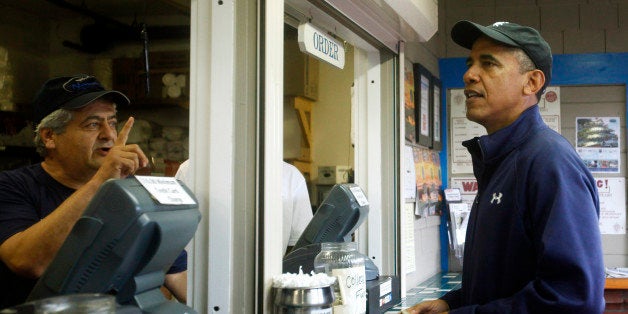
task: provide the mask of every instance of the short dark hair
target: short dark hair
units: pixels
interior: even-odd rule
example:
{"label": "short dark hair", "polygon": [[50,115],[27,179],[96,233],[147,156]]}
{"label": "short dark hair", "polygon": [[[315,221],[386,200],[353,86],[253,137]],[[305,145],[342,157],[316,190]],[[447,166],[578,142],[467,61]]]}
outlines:
{"label": "short dark hair", "polygon": [[[519,48],[511,47],[512,51],[519,63],[519,73],[523,74],[530,71],[536,70],[537,68],[533,61],[531,59],[525,52],[525,51]],[[540,100],[544,92],[543,87],[536,93],[537,101]]]}

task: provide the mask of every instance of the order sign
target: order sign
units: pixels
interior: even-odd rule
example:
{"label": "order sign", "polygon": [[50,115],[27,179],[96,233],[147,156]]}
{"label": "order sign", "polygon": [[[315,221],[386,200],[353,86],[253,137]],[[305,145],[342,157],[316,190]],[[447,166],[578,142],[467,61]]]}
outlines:
{"label": "order sign", "polygon": [[308,23],[299,25],[298,30],[298,39],[300,50],[313,56],[343,70],[345,62],[345,51],[343,43],[337,40],[326,33],[316,28]]}

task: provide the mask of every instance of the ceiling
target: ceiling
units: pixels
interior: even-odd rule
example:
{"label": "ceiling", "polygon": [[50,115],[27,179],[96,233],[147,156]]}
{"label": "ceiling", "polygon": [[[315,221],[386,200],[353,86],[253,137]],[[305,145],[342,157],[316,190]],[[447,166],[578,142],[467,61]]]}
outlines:
{"label": "ceiling", "polygon": [[139,19],[150,16],[171,16],[175,15],[190,16],[190,4],[191,0],[0,0],[0,8],[5,7],[11,7],[43,18],[54,19],[62,19],[79,17],[88,13],[114,18],[125,18],[125,19],[137,17]]}
{"label": "ceiling", "polygon": [[132,41],[149,41],[168,39],[189,39],[190,25],[190,12],[191,0],[0,0],[0,10],[13,9],[38,18],[53,21],[76,20],[81,21],[76,33],[80,35],[80,40],[76,42],[64,40],[63,45],[83,52],[97,54],[112,48],[116,43]]}

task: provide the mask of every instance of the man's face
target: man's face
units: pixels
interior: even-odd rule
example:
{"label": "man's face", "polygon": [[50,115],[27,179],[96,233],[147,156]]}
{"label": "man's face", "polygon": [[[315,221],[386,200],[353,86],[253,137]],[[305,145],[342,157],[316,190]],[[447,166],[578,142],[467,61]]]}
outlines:
{"label": "man's face", "polygon": [[527,78],[526,74],[520,74],[520,65],[513,50],[484,37],[479,37],[473,45],[467,61],[468,68],[463,77],[465,85],[466,105],[466,115],[468,119],[484,126],[490,134],[514,122],[523,110],[525,110],[523,92]]}
{"label": "man's face", "polygon": [[53,158],[62,166],[65,171],[75,171],[77,175],[81,174],[88,175],[93,175],[102,164],[105,157],[117,137],[117,121],[116,112],[114,104],[107,100],[99,99],[90,104],[74,112],[73,118],[67,126],[64,133],[54,135],[54,143]]}

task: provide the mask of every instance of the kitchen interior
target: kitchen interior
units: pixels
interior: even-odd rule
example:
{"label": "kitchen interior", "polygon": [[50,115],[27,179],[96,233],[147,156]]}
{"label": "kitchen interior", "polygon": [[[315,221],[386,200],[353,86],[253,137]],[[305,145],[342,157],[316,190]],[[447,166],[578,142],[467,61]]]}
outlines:
{"label": "kitchen interior", "polygon": [[[105,87],[121,91],[131,98],[131,107],[119,109],[119,121],[124,121],[132,114],[136,121],[128,142],[140,145],[152,162],[141,174],[174,176],[180,163],[188,158],[189,96],[190,0],[104,0],[35,0],[15,1],[1,0],[0,9],[4,26],[0,32],[0,171],[40,161],[32,143],[34,127],[30,121],[32,110],[30,103],[40,86],[50,77],[80,73],[92,74],[98,78]],[[334,68],[299,51],[296,28],[292,16],[287,15],[285,27],[284,114],[284,160],[293,164],[305,175],[313,204],[327,192],[333,184],[352,180],[353,146],[351,137],[351,87],[353,80],[352,46],[347,46],[348,58],[345,69]],[[295,101],[309,107],[306,111],[295,108]],[[322,174],[319,181],[319,167]]]}
{"label": "kitchen interior", "polygon": [[[34,127],[30,121],[32,110],[30,103],[42,83],[50,77],[80,73],[92,74],[97,77],[105,87],[122,91],[132,100],[129,108],[119,108],[119,121],[124,121],[133,114],[136,121],[128,142],[139,144],[150,159],[150,167],[142,170],[140,174],[173,176],[181,162],[188,158],[189,97],[190,1],[186,0],[105,0],[37,0],[13,1],[1,0],[0,7],[4,26],[0,32],[0,171],[40,161],[32,143]],[[304,175],[308,183],[311,201],[315,205],[334,184],[351,181],[354,154],[351,134],[351,92],[353,80],[352,46],[347,46],[348,58],[345,69],[334,68],[299,51],[296,28],[289,14],[285,26],[285,57],[284,160],[294,164]],[[295,108],[295,101],[309,107],[306,112]]]}
{"label": "kitchen interior", "polygon": [[354,52],[356,48],[345,42],[345,66],[340,69],[300,51],[297,25],[290,14],[286,14],[286,22],[284,26],[284,64],[283,159],[297,167],[304,176],[308,184],[309,196],[315,208],[324,199],[335,184],[353,182],[354,148],[352,117],[352,94],[354,79]]}
{"label": "kitchen interior", "polygon": [[128,142],[140,144],[152,163],[141,174],[173,176],[179,164],[188,157],[189,86],[190,0],[109,0],[105,1],[85,0],[42,0],[4,1],[0,3],[0,15],[4,25],[0,30],[0,161],[0,171],[38,162],[39,158],[34,149],[30,103],[40,86],[50,77],[83,73],[95,75],[105,87],[122,91],[132,100],[129,108],[118,108],[120,121],[124,121],[132,114],[136,121]]}

